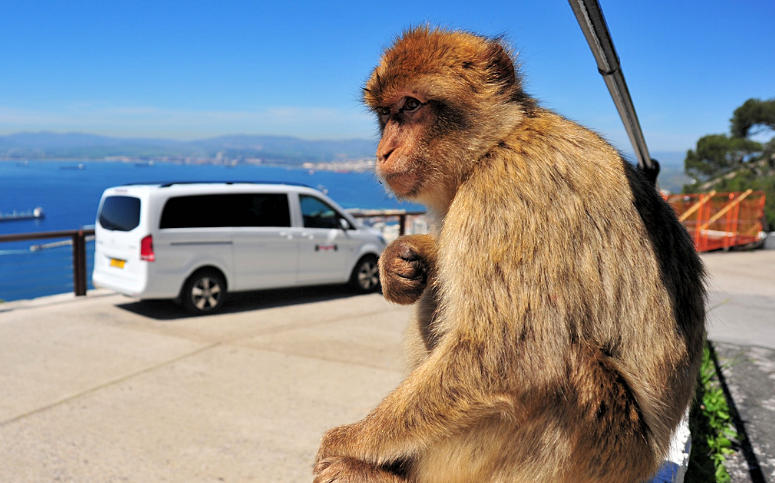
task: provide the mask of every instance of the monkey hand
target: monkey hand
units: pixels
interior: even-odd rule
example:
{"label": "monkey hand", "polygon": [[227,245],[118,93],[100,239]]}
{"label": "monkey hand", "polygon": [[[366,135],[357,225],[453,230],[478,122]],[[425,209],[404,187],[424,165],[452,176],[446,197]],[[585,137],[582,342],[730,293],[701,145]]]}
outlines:
{"label": "monkey hand", "polygon": [[366,462],[348,457],[329,457],[320,461],[315,465],[314,472],[314,483],[398,483],[406,481],[394,474]]}
{"label": "monkey hand", "polygon": [[354,424],[350,425],[345,425],[333,428],[329,430],[324,434],[316,457],[315,466],[315,472],[317,473],[317,469],[321,462],[332,457],[347,456],[345,449],[347,444],[351,438],[351,428]]}
{"label": "monkey hand", "polygon": [[344,455],[347,444],[351,437],[351,424],[331,429],[324,434],[316,459],[313,470],[315,483],[370,481],[362,476],[371,469],[376,469],[376,467],[352,457]]}
{"label": "monkey hand", "polygon": [[434,277],[436,256],[436,245],[432,237],[428,235],[412,235],[400,237],[387,246],[380,258],[379,265],[383,295],[388,301],[404,305],[416,302],[422,294],[430,280]]}

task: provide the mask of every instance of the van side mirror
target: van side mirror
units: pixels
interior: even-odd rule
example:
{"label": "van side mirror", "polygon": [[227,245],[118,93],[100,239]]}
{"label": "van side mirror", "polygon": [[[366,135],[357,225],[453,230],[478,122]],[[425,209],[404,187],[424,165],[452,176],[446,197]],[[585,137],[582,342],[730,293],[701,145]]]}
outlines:
{"label": "van side mirror", "polygon": [[349,222],[344,218],[340,218],[342,217],[338,218],[338,221],[341,229],[346,230],[352,229],[351,228],[351,226]]}

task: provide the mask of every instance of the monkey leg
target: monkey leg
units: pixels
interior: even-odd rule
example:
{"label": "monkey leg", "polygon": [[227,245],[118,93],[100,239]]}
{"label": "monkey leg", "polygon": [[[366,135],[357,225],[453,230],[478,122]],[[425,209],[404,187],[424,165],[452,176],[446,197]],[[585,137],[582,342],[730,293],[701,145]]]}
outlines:
{"label": "monkey leg", "polygon": [[391,472],[371,464],[348,457],[332,457],[319,461],[315,466],[314,471],[315,477],[313,483],[402,483],[408,481],[403,478]]}
{"label": "monkey leg", "polygon": [[477,423],[487,417],[500,416],[515,420],[515,399],[492,387],[482,387],[480,361],[481,351],[477,351],[455,337],[446,338],[420,366],[416,369],[364,419],[356,423],[332,429],[324,435],[316,461],[321,462],[333,456],[349,457],[378,466],[387,465],[401,461],[410,461],[431,445]]}
{"label": "monkey leg", "polygon": [[400,237],[389,244],[381,256],[379,262],[381,284],[384,296],[389,301],[400,304],[412,304],[419,299],[429,282],[435,275],[436,257],[436,243],[431,235],[409,235]]}

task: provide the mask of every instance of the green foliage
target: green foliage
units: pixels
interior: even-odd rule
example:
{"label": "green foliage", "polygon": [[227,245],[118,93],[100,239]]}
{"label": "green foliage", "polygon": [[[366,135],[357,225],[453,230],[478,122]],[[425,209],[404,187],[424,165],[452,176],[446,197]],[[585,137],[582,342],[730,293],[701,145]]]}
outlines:
{"label": "green foliage", "polygon": [[685,482],[689,483],[710,482],[727,483],[731,478],[724,464],[727,456],[734,452],[732,440],[737,438],[737,434],[733,428],[731,414],[724,393],[720,387],[713,362],[710,357],[710,353],[706,345],[704,349],[701,369],[698,379],[694,403],[690,412],[690,425],[692,441],[692,449]]}
{"label": "green foliage", "polygon": [[702,192],[714,189],[719,192],[734,191],[743,191],[749,189],[764,191],[766,195],[765,218],[770,229],[775,228],[775,137],[762,144],[746,137],[753,134],[752,127],[759,126],[775,130],[775,99],[766,100],[748,99],[745,103],[736,109],[731,120],[731,137],[724,134],[706,135],[699,139],[694,150],[689,150],[684,161],[684,171],[695,180],[694,184],[684,186],[684,192]]}
{"label": "green foliage", "polygon": [[731,121],[731,134],[735,137],[745,138],[751,134],[750,130],[753,126],[760,125],[775,130],[775,99],[763,100],[751,98],[735,110]]}
{"label": "green foliage", "polygon": [[763,145],[763,157],[767,158],[768,159],[773,159],[773,156],[775,156],[775,137],[772,138],[772,139]]}
{"label": "green foliage", "polygon": [[745,162],[751,159],[753,154],[761,152],[763,148],[760,143],[745,138],[729,137],[723,134],[705,135],[697,141],[696,150],[689,150],[684,162],[685,170],[688,175],[699,181],[703,181],[730,171],[740,166]]}

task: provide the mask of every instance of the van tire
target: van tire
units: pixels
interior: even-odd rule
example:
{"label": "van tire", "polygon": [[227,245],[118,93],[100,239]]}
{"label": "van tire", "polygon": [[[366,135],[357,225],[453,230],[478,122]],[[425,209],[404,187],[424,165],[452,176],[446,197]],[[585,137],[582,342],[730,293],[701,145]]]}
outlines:
{"label": "van tire", "polygon": [[181,291],[180,299],[185,309],[191,313],[197,315],[202,315],[217,312],[222,306],[227,295],[225,279],[218,271],[211,269],[203,269],[192,274],[185,283]]}
{"label": "van tire", "polygon": [[352,272],[350,279],[350,286],[356,291],[360,293],[369,293],[378,290],[380,285],[379,280],[379,274],[378,270],[377,257],[372,255],[368,255],[361,258],[356,264]]}

